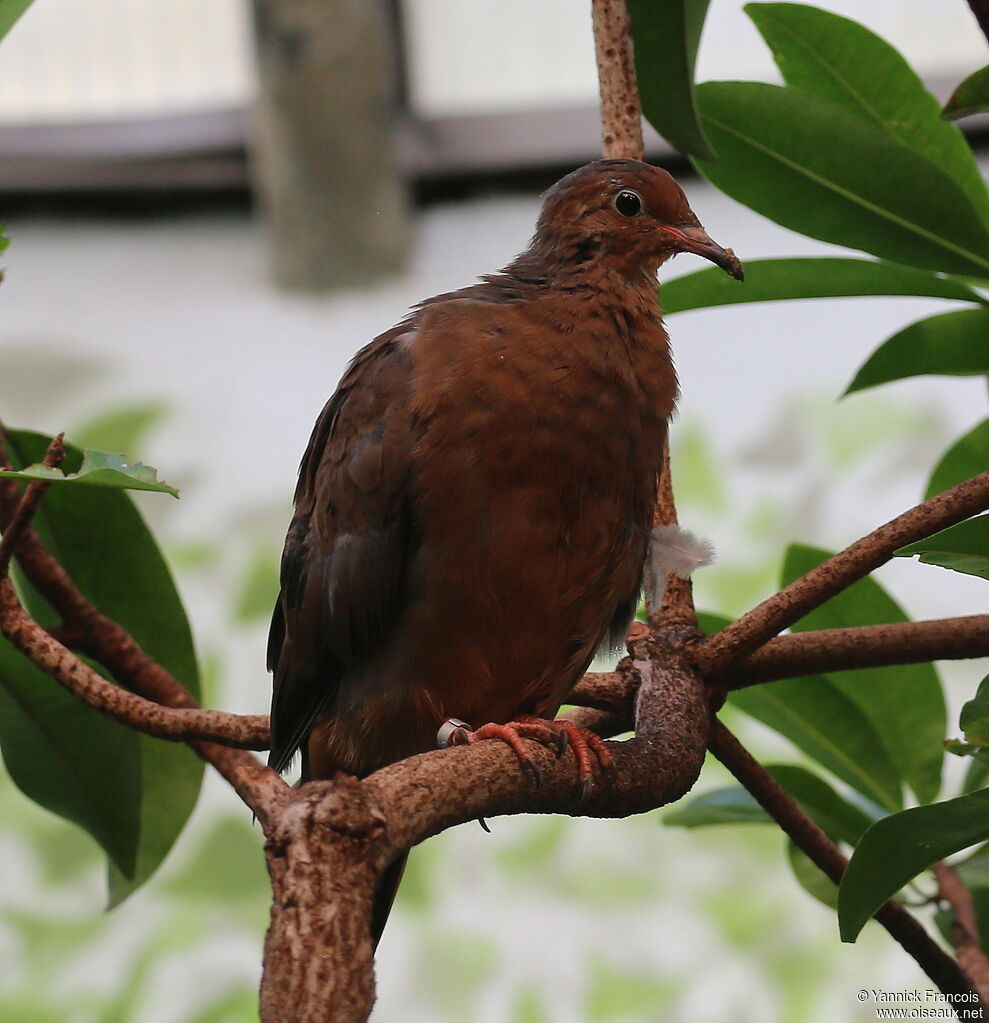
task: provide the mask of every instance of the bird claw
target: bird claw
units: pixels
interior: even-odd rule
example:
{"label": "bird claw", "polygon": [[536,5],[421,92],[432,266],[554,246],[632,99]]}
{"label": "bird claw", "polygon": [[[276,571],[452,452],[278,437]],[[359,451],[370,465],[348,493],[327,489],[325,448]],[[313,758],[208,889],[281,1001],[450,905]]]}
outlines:
{"label": "bird claw", "polygon": [[563,756],[568,747],[573,750],[577,762],[582,798],[586,798],[593,788],[594,776],[593,762],[594,758],[603,772],[613,776],[615,769],[610,753],[600,737],[566,719],[548,720],[521,714],[516,720],[504,724],[488,723],[475,730],[464,722],[454,718],[447,719],[441,726],[437,734],[437,744],[441,747],[459,745],[470,745],[486,739],[499,739],[511,748],[523,768],[529,772],[537,788],[541,786],[541,772],[525,746],[523,740],[530,739],[553,749],[558,757]]}

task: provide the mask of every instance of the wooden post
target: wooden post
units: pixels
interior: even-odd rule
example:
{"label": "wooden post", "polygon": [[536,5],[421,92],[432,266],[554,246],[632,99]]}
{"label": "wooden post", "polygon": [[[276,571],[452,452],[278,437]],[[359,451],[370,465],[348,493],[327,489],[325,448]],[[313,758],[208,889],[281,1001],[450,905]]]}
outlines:
{"label": "wooden post", "polygon": [[270,231],[274,275],[279,284],[292,290],[321,291],[340,286],[363,284],[399,270],[409,249],[410,230],[405,191],[395,155],[396,69],[394,27],[388,16],[387,0],[253,0],[260,77],[253,154],[256,191]]}

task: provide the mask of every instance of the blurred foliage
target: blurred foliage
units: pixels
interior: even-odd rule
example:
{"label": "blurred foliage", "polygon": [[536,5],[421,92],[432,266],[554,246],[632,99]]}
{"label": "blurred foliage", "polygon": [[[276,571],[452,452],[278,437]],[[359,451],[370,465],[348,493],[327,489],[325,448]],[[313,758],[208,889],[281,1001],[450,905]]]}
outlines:
{"label": "blurred foliage", "polygon": [[103,410],[82,423],[72,431],[72,438],[78,446],[122,453],[139,451],[145,448],[147,440],[157,426],[163,422],[167,414],[167,406],[162,402],[153,402],[145,404],[123,405]]}

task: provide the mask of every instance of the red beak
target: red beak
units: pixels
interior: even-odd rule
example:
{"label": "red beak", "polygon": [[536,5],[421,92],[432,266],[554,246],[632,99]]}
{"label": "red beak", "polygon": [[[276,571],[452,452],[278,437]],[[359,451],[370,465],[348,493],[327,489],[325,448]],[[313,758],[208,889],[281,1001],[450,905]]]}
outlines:
{"label": "red beak", "polygon": [[740,281],[744,279],[744,271],[740,261],[732,249],[725,249],[714,241],[701,227],[689,224],[680,226],[664,225],[660,229],[675,239],[680,250],[697,254],[709,260],[721,268],[732,277]]}

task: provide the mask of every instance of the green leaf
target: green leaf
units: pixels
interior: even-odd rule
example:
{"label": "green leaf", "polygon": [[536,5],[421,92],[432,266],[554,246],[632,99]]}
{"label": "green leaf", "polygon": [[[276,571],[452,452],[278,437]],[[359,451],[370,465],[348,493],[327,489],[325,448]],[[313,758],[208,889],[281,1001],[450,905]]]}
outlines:
{"label": "green leaf", "polygon": [[32,0],[0,0],[0,41],[4,38],[16,22],[31,4]]}
{"label": "green leaf", "polygon": [[737,287],[737,283],[717,268],[698,271],[663,283],[660,290],[661,304],[666,315],[701,308],[757,302],[815,298],[871,296],[904,296],[935,297],[983,304],[987,301],[977,292],[960,281],[889,262],[849,258],[801,258],[797,257],[745,261],[745,287]]}
{"label": "green leaf", "polygon": [[[766,765],[766,769],[820,827],[833,837],[854,845],[874,819],[841,796],[826,782],[816,774],[796,764]],[[704,793],[665,815],[663,824],[689,828],[726,823],[772,823],[771,819],[748,792],[740,786],[731,786]]]}
{"label": "green leaf", "polygon": [[971,150],[960,131],[942,120],[938,101],[924,87],[922,81],[899,52],[885,40],[857,22],[803,3],[748,4],[745,9],[771,49],[786,84],[835,102],[863,118],[945,171],[958,183],[984,222],[989,221],[989,196]]}
{"label": "green leaf", "polygon": [[977,757],[973,757],[968,766],[962,785],[961,793],[967,793],[985,787],[987,780],[989,780],[989,765],[984,760]]}
{"label": "green leaf", "polygon": [[840,104],[793,88],[746,82],[710,82],[695,90],[703,124],[720,157],[717,163],[697,162],[700,172],[726,194],[784,226],[819,239],[856,248],[893,261],[932,270],[982,277],[989,277],[989,231],[959,185],[940,168]]}
{"label": "green leaf", "polygon": [[989,513],[959,523],[929,537],[897,550],[894,555],[904,557],[920,554],[920,563],[935,565],[961,573],[989,579]]}
{"label": "green leaf", "polygon": [[983,789],[944,802],[911,808],[878,821],[864,834],[849,863],[839,889],[838,907],[841,936],[844,942],[854,941],[869,918],[906,883],[922,871],[943,858],[989,838],[989,790]]}
{"label": "green leaf", "polygon": [[826,769],[874,802],[889,810],[898,810],[903,804],[900,778],[876,729],[864,713],[826,676],[814,676],[764,684],[731,692],[728,697],[729,702],[781,734]]}
{"label": "green leaf", "polygon": [[815,899],[831,909],[837,908],[838,889],[834,882],[799,849],[792,841],[787,841],[787,856],[793,874],[799,885]]}
{"label": "green leaf", "polygon": [[[112,894],[115,902],[150,877],[179,834],[196,803],[204,766],[187,747],[134,733],[84,706],[39,672],[4,641],[0,640],[0,681],[6,693],[0,719],[0,746],[13,776],[30,797],[90,830],[111,856]],[[142,648],[198,696],[198,673],[189,625],[167,567],[142,518],[125,491],[98,487],[51,487],[40,506],[34,521],[53,554],[89,600],[128,629]],[[18,466],[39,462],[51,438],[24,431],[8,432],[7,449]],[[35,594],[30,607],[43,624],[55,624],[55,615]],[[78,472],[83,458],[78,450],[67,445],[66,472]],[[111,808],[113,816],[103,821],[90,807],[94,802]],[[40,791],[35,781],[47,773],[50,786]],[[46,745],[36,741],[39,728],[51,737]],[[129,856],[114,854],[116,849],[131,849]],[[68,769],[79,760],[75,778]],[[16,705],[9,694],[16,688]]]}
{"label": "green leaf", "polygon": [[[8,247],[10,243],[10,239],[5,235],[5,226],[0,222],[0,253],[3,253]],[[4,0],[0,0],[1,4]]]}
{"label": "green leaf", "polygon": [[942,110],[941,116],[946,119],[953,120],[989,110],[989,65],[973,73],[960,83]]}
{"label": "green leaf", "polygon": [[[908,783],[920,801],[927,802],[937,797],[941,782],[942,744],[946,729],[946,710],[940,680],[932,664],[914,664],[881,669],[869,669],[837,673],[830,678],[833,684],[864,713],[878,734],[882,745],[901,778]],[[908,621],[899,606],[874,579],[868,577],[855,583],[807,615],[792,627],[794,632]],[[785,557],[782,581],[785,585],[814,568],[829,557],[828,551],[792,544]]]}
{"label": "green leaf", "polygon": [[697,613],[698,627],[704,632],[709,635],[713,635],[731,623],[733,619],[722,615],[710,612],[699,611]]}
{"label": "green leaf", "polygon": [[77,473],[66,473],[60,468],[47,467],[40,462],[29,465],[20,470],[0,470],[0,478],[24,480],[41,480],[51,483],[70,483],[111,488],[163,492],[178,498],[179,491],[158,479],[156,470],[139,462],[131,465],[126,463],[122,455],[86,449]]}
{"label": "green leaf", "polygon": [[695,797],[665,814],[662,819],[665,826],[691,828],[724,824],[755,823],[773,823],[771,819],[750,794],[742,786],[735,785],[712,790]]}
{"label": "green leaf", "polygon": [[986,676],[980,684],[975,697],[964,704],[960,714],[960,726],[964,731],[969,742],[989,747],[989,676]]}
{"label": "green leaf", "polygon": [[989,464],[989,419],[986,419],[957,441],[944,455],[932,473],[925,492],[925,500],[938,494],[985,471]]}
{"label": "green leaf", "polygon": [[629,5],[637,75],[643,112],[658,133],[682,153],[707,160],[718,159],[705,135],[697,114],[693,78],[695,61],[709,0],[685,0],[675,3],[656,3],[651,0],[630,0]]}
{"label": "green leaf", "polygon": [[970,309],[950,312],[926,318],[911,325],[886,340],[869,358],[859,370],[844,393],[849,394],[892,381],[920,375],[981,375],[989,372],[989,309]]}

